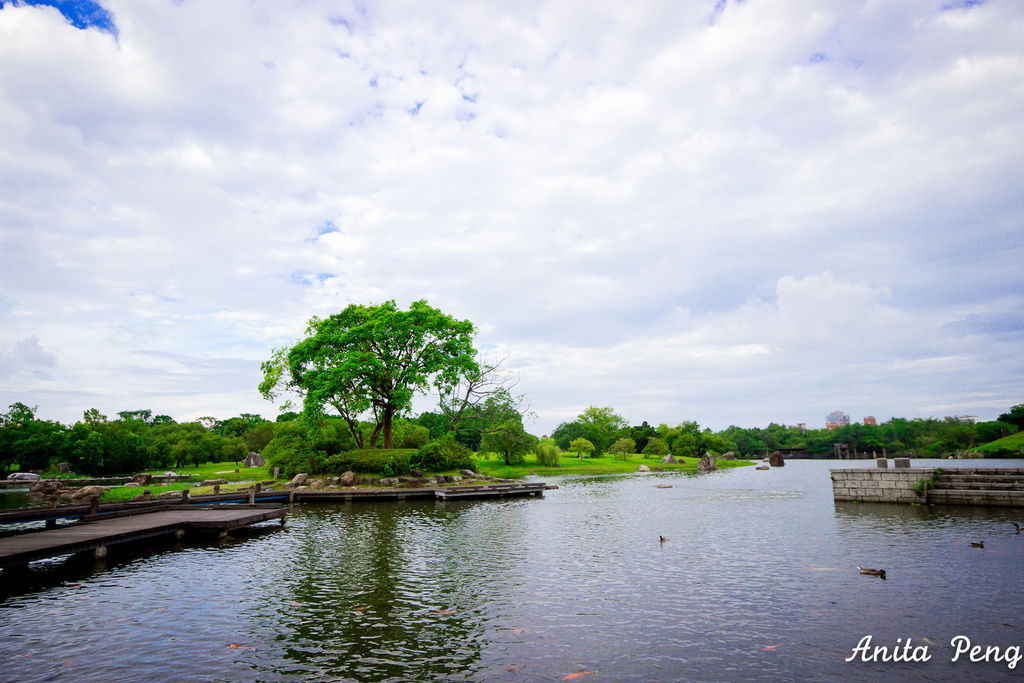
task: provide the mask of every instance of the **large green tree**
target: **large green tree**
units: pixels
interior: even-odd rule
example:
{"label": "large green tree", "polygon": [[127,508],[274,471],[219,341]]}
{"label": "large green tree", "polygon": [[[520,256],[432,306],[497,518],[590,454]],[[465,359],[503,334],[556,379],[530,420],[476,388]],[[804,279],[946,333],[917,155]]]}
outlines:
{"label": "large green tree", "polygon": [[[264,377],[259,389],[265,398],[272,399],[283,389],[292,389],[302,396],[304,411],[308,417],[319,417],[332,408],[344,418],[358,446],[373,448],[380,436],[384,448],[393,448],[392,426],[395,417],[410,409],[413,396],[433,388],[442,391],[457,384],[466,374],[478,371],[472,339],[475,330],[472,323],[445,314],[422,301],[413,302],[407,311],[400,310],[393,300],[380,305],[350,305],[341,312],[324,319],[314,317],[308,324],[306,337],[292,346],[275,350],[273,357],[262,365]],[[371,415],[374,427],[367,440],[359,427],[360,416]]]}

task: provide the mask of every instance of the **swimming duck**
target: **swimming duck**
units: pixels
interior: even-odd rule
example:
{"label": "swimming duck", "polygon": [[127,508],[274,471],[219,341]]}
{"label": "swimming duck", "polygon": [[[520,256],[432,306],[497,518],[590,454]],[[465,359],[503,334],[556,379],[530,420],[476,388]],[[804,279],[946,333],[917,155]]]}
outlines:
{"label": "swimming duck", "polygon": [[1012,522],[1016,530],[1016,534],[1018,534],[1019,535],[1021,531],[1021,528],[1018,523],[1014,522]]}
{"label": "swimming duck", "polygon": [[971,542],[970,545],[971,547],[984,548],[984,543],[985,542],[982,541],[978,542]]}
{"label": "swimming duck", "polygon": [[659,541],[660,543],[664,543],[668,540],[667,538],[663,536],[659,536]]}
{"label": "swimming duck", "polygon": [[886,579],[886,574],[885,570],[881,569],[863,568],[858,566],[857,567],[861,574],[869,575],[873,576],[877,576],[884,580]]}

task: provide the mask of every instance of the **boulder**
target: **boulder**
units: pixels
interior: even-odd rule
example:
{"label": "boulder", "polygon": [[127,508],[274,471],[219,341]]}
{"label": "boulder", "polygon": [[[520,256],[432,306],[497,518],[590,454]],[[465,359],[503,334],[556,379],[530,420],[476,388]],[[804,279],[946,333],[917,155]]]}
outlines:
{"label": "boulder", "polygon": [[17,472],[9,475],[7,480],[20,481],[35,481],[40,479],[40,476],[38,474],[26,472]]}
{"label": "boulder", "polygon": [[708,452],[706,452],[701,458],[698,464],[698,470],[703,472],[712,471],[717,469],[717,463],[715,457]]}
{"label": "boulder", "polygon": [[422,470],[416,469],[411,469],[410,472],[411,475],[417,478],[421,478],[424,476],[424,472]]}
{"label": "boulder", "polygon": [[[156,498],[162,499],[177,498],[181,498],[181,492],[174,490],[172,491],[168,491],[157,494]],[[145,490],[142,495],[145,496]]]}
{"label": "boulder", "polygon": [[345,471],[339,479],[339,485],[344,486],[351,486],[355,482],[356,476],[353,471]]}
{"label": "boulder", "polygon": [[662,483],[663,484],[657,484],[656,483],[655,488],[664,489],[670,488],[674,487],[670,484],[666,484]]}
{"label": "boulder", "polygon": [[133,482],[128,482],[123,485],[125,487],[140,487],[143,485],[135,481],[131,481]]}
{"label": "boulder", "polygon": [[640,464],[642,465],[639,465],[638,472],[651,472],[650,467],[644,464]]}
{"label": "boulder", "polygon": [[212,479],[208,480],[205,480],[200,483],[200,487],[214,486],[223,485],[229,482],[225,479]]}
{"label": "boulder", "polygon": [[57,492],[61,487],[60,481],[50,480],[40,480],[32,484],[30,488],[30,493],[35,493],[47,495]]}
{"label": "boulder", "polygon": [[776,451],[771,454],[769,461],[770,466],[775,467],[781,467],[785,465],[784,457],[782,453],[778,451]]}
{"label": "boulder", "polygon": [[475,476],[475,472],[471,470],[466,469],[462,469],[460,472],[461,475],[465,477],[471,477]]}
{"label": "boulder", "polygon": [[735,453],[732,451],[728,451],[720,456],[721,459],[726,460],[737,460]]}
{"label": "boulder", "polygon": [[665,469],[660,467],[657,467],[653,468],[654,473],[655,472],[664,472],[665,470]]}
{"label": "boulder", "polygon": [[770,466],[768,465],[763,464],[756,466],[755,470],[770,470]]}
{"label": "boulder", "polygon": [[678,461],[673,455],[669,454],[665,456],[661,459],[662,464],[663,463],[677,463]]}
{"label": "boulder", "polygon": [[110,488],[105,486],[92,485],[83,487],[71,494],[72,499],[77,500],[83,500],[94,496],[102,496]]}
{"label": "boulder", "polygon": [[66,462],[58,463],[58,472],[63,474],[67,474],[71,472],[71,467],[70,463]]}
{"label": "boulder", "polygon": [[261,454],[254,452],[250,452],[244,457],[243,466],[247,468],[256,467],[261,467],[266,465],[265,460]]}
{"label": "boulder", "polygon": [[178,476],[176,472],[171,471],[167,471],[160,476],[167,477],[174,477]]}
{"label": "boulder", "polygon": [[309,485],[310,490],[321,490],[326,488],[326,482],[321,479],[317,479],[310,482]]}
{"label": "boulder", "polygon": [[134,475],[133,480],[140,485],[147,486],[151,484],[153,476],[147,473],[142,473]]}
{"label": "boulder", "polygon": [[305,473],[299,473],[294,476],[289,483],[295,486],[300,486],[304,484],[307,480],[309,475]]}

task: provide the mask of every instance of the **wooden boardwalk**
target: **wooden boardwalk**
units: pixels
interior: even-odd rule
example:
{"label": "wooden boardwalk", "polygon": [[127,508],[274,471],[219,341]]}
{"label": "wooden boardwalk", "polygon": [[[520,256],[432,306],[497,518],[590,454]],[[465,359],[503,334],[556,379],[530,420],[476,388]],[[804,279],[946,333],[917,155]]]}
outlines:
{"label": "wooden boardwalk", "polygon": [[271,519],[284,518],[287,509],[279,506],[235,507],[220,505],[213,507],[179,507],[152,512],[129,510],[118,513],[87,516],[82,523],[60,528],[0,538],[0,567],[20,566],[32,561],[68,554],[92,551],[96,557],[104,557],[108,546],[160,536],[173,535],[180,537],[189,532],[211,532],[223,535],[229,530]]}

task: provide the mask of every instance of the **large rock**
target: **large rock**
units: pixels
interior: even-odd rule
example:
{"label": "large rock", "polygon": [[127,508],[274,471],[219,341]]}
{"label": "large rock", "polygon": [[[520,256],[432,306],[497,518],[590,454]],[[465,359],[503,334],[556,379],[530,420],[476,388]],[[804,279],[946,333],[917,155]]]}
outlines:
{"label": "large rock", "polygon": [[24,472],[17,472],[9,475],[7,480],[22,481],[35,481],[40,479],[40,475],[34,473]]}
{"label": "large rock", "polygon": [[243,466],[247,468],[265,466],[266,462],[261,454],[254,452],[250,452],[244,457]]}
{"label": "large rock", "polygon": [[48,495],[57,492],[61,487],[60,481],[50,480],[40,480],[32,484],[30,488],[30,493],[36,493]]}
{"label": "large rock", "polygon": [[221,478],[222,479],[217,479],[203,480],[200,484],[201,487],[214,486],[223,485],[228,483],[228,480]]}
{"label": "large rock", "polygon": [[706,452],[701,458],[698,464],[698,471],[712,471],[717,469],[717,463],[715,457],[708,452]]}
{"label": "large rock", "polygon": [[295,486],[299,486],[304,485],[308,478],[308,473],[299,473],[294,476],[289,483]]}
{"label": "large rock", "polygon": [[356,476],[353,471],[345,471],[339,479],[339,485],[344,486],[351,486],[355,482]]}
{"label": "large rock", "polygon": [[89,498],[95,495],[102,496],[110,488],[105,486],[92,485],[83,487],[71,494],[72,499],[77,500],[81,500]]}
{"label": "large rock", "polygon": [[720,456],[721,459],[726,460],[737,460],[735,453],[732,451],[728,451]]}
{"label": "large rock", "polygon": [[678,461],[673,455],[669,454],[665,456],[661,459],[662,464],[663,463],[677,463]]}
{"label": "large rock", "polygon": [[66,462],[58,463],[58,472],[64,474],[71,473],[71,467],[70,463]]}
{"label": "large rock", "polygon": [[320,479],[316,479],[309,483],[309,488],[312,490],[321,490],[326,488],[326,484],[324,480]]}
{"label": "large rock", "polygon": [[644,464],[640,464],[642,465],[639,465],[638,472],[650,472],[650,467]]}
{"label": "large rock", "polygon": [[769,461],[770,466],[775,467],[781,467],[785,465],[784,457],[782,453],[778,451],[776,451],[771,454]]}
{"label": "large rock", "polygon": [[152,483],[153,475],[146,473],[142,473],[134,475],[133,480],[140,485],[144,486],[148,486]]}
{"label": "large rock", "polygon": [[460,469],[460,474],[465,477],[473,477],[475,476],[475,472],[471,470],[466,469],[462,469],[461,471]]}

